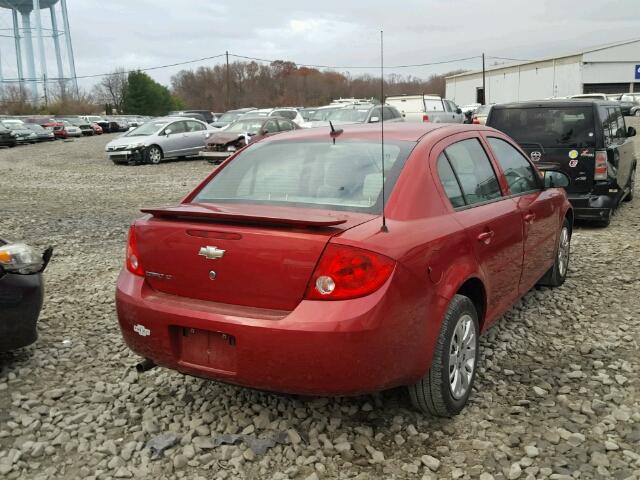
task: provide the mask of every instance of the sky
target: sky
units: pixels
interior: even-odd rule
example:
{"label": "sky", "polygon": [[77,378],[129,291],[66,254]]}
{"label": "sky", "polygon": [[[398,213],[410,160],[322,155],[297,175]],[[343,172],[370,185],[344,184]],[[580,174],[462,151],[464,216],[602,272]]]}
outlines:
{"label": "sky", "polygon": [[[234,54],[269,59],[291,60],[298,63],[343,66],[377,66],[380,61],[380,30],[384,30],[386,72],[424,77],[456,69],[477,69],[481,64],[478,58],[435,66],[404,69],[390,68],[397,65],[435,62],[477,56],[484,52],[489,56],[530,59],[570,52],[591,46],[640,37],[640,19],[637,0],[602,0],[598,2],[578,0],[404,0],[393,2],[377,0],[339,0],[310,1],[272,0],[268,2],[251,2],[203,0],[67,0],[78,76],[107,73],[120,66],[127,69],[146,68],[230,52]],[[0,49],[3,75],[8,78],[15,74],[15,60],[11,58],[13,46],[3,37]],[[169,85],[171,76],[181,69],[216,64],[220,59],[148,72],[158,81]],[[48,68],[52,73],[56,64],[51,45],[47,45]],[[378,74],[378,69],[339,69],[355,75],[363,73]],[[0,17],[0,28],[11,27],[10,16]],[[89,88],[95,79],[82,80],[82,86]],[[487,64],[497,62],[488,58]]]}

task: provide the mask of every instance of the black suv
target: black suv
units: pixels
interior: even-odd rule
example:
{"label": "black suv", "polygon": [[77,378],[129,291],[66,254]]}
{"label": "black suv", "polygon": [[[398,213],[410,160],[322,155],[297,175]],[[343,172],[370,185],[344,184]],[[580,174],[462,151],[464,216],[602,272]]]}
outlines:
{"label": "black suv", "polygon": [[558,100],[536,101],[494,105],[485,125],[501,130],[516,140],[540,169],[561,170],[569,176],[571,183],[566,189],[569,200],[574,208],[576,218],[595,221],[602,226],[608,226],[614,211],[621,201],[633,199],[637,159],[631,137],[637,133],[633,127],[627,128],[618,101],[577,100]]}

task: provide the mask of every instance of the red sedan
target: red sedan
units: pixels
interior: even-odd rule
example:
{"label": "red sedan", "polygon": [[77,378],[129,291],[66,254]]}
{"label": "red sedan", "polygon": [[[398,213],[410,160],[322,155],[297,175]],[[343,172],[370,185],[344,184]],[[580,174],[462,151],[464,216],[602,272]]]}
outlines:
{"label": "red sedan", "polygon": [[535,284],[562,285],[568,266],[573,213],[562,188],[569,181],[560,171],[541,174],[511,139],[498,131],[480,126],[395,123],[385,127],[384,164],[381,156],[380,126],[350,126],[332,133],[327,129],[300,130],[260,140],[232,156],[177,206],[142,210],[148,214],[130,227],[126,263],[117,284],[117,313],[127,346],[145,358],[139,369],[159,365],[189,374],[265,390],[312,395],[342,395],[377,391],[406,384],[415,407],[440,417],[458,414],[470,394],[478,362],[478,337]]}

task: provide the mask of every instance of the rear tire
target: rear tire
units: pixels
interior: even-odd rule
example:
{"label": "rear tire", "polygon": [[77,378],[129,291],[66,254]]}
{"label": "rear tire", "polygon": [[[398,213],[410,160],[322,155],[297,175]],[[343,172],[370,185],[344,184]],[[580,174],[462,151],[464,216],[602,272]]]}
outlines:
{"label": "rear tire", "polygon": [[559,236],[558,244],[555,261],[553,266],[542,278],[538,283],[540,285],[552,287],[557,287],[562,285],[566,279],[570,258],[571,227],[568,220],[565,218]]}
{"label": "rear tire", "polygon": [[455,294],[445,314],[436,344],[431,367],[424,377],[415,384],[408,387],[412,405],[417,409],[432,416],[445,417],[451,417],[458,414],[466,404],[472,389],[477,368],[478,358],[479,335],[478,314],[472,301],[467,297]]}
{"label": "rear tire", "polygon": [[633,200],[634,196],[635,185],[636,173],[636,169],[635,166],[631,174],[629,185],[629,192],[627,196],[625,197],[625,201],[630,202]]}

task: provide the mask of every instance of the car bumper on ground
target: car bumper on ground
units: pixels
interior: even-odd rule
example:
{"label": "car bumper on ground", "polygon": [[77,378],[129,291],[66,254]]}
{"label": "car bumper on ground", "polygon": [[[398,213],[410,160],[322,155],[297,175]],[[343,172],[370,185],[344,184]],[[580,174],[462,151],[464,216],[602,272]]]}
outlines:
{"label": "car bumper on ground", "polygon": [[0,279],[0,352],[17,349],[31,344],[37,340],[37,322],[43,302],[44,288],[41,274],[26,275],[10,274],[4,274]]}
{"label": "car bumper on ground", "polygon": [[143,278],[123,270],[119,277],[116,298],[118,317],[124,340],[133,351],[161,366],[189,374],[267,391],[313,395],[347,395],[378,391],[415,382],[424,374],[432,355],[432,344],[427,337],[433,334],[424,319],[416,320],[416,311],[398,304],[397,300],[402,294],[390,279],[381,289],[366,297],[345,301],[326,302],[303,300],[291,313],[219,304],[165,294],[152,289]]}
{"label": "car bumper on ground", "polygon": [[583,194],[568,194],[568,199],[573,208],[576,219],[593,220],[600,220],[605,219],[616,206],[616,197],[605,195],[599,195],[587,193]]}

